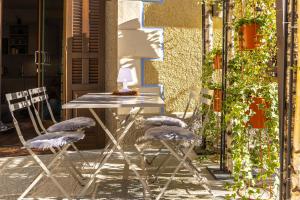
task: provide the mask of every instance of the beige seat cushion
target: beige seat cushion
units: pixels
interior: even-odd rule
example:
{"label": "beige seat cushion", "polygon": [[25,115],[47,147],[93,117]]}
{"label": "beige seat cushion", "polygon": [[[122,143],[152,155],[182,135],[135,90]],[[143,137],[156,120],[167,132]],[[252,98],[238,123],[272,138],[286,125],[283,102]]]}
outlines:
{"label": "beige seat cushion", "polygon": [[82,131],[79,131],[75,132],[63,132],[49,133],[41,135],[27,141],[26,142],[25,147],[31,148],[42,149],[47,149],[56,147],[60,147],[73,142],[76,142],[84,138],[85,136],[84,132]]}
{"label": "beige seat cushion", "polygon": [[144,139],[147,140],[151,139],[156,140],[174,140],[179,141],[177,140],[189,141],[198,139],[197,135],[196,135],[191,131],[190,130],[175,126],[161,126],[157,127],[153,127],[147,130],[145,133]]}
{"label": "beige seat cushion", "polygon": [[163,125],[170,126],[175,126],[184,128],[187,127],[187,124],[183,121],[180,119],[172,117],[166,116],[155,116],[153,117],[147,118],[144,123],[148,126],[165,126]]}
{"label": "beige seat cushion", "polygon": [[51,133],[52,132],[72,131],[77,131],[78,129],[82,129],[91,127],[95,126],[96,123],[95,122],[92,118],[84,117],[78,117],[74,118],[57,123],[51,126],[47,129],[47,132]]}

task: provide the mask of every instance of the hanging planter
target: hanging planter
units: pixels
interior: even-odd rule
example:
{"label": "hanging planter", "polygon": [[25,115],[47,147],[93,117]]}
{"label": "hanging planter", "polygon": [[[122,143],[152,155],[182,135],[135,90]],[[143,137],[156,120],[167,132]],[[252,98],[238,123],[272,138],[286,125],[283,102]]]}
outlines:
{"label": "hanging planter", "polygon": [[258,18],[249,18],[251,19],[242,18],[236,22],[236,31],[238,31],[238,33],[239,39],[238,37],[239,42],[239,46],[240,50],[252,50],[260,46],[260,39],[261,37],[258,32],[262,24],[262,20]]}
{"label": "hanging planter", "polygon": [[[253,102],[250,104],[249,109],[255,113],[251,116],[249,121],[247,125],[249,125],[253,128],[261,129],[265,128],[266,117],[265,114],[265,109],[268,108],[268,105],[264,98],[258,97],[253,97]],[[250,112],[246,113],[249,114],[249,113]],[[263,105],[263,109],[262,107]]]}
{"label": "hanging planter", "polygon": [[213,65],[214,69],[221,69],[222,67],[222,58],[221,54],[217,53],[219,54],[216,54],[214,58],[214,62]]}
{"label": "hanging planter", "polygon": [[222,90],[220,89],[214,89],[214,93],[213,106],[214,112],[221,112],[222,104]]}
{"label": "hanging planter", "polygon": [[255,23],[251,23],[253,24],[245,24],[240,27],[239,34],[239,41],[240,49],[243,50],[250,50],[255,49],[255,48],[260,46],[260,37],[257,32],[259,29],[259,25]]}

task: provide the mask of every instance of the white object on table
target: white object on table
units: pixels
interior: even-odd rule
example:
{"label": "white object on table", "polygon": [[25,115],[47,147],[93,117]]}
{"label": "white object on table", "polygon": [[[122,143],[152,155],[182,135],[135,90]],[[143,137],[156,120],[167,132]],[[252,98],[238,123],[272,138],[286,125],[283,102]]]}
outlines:
{"label": "white object on table", "polygon": [[127,67],[123,67],[119,69],[119,71],[117,81],[118,83],[122,83],[123,85],[122,89],[120,89],[120,92],[127,92],[132,90],[128,88],[128,86],[133,85],[137,83],[137,78],[136,71],[134,67],[132,68]]}
{"label": "white object on table", "polygon": [[[121,96],[113,95],[110,93],[89,93],[82,96],[63,105],[62,108],[65,109],[89,109],[92,114],[101,127],[105,132],[110,139],[112,143],[108,143],[103,151],[106,152],[109,148],[109,151],[101,161],[100,165],[92,176],[89,182],[85,186],[82,190],[79,195],[81,196],[85,195],[88,189],[94,181],[97,175],[101,170],[102,167],[116,149],[119,150],[129,167],[135,174],[140,181],[146,191],[151,194],[148,186],[146,182],[140,175],[134,167],[128,157],[124,152],[121,146],[119,145],[129,131],[136,119],[136,116],[146,107],[164,107],[164,102],[161,97],[156,94],[152,93],[143,93],[137,96]],[[101,108],[111,109],[112,108],[120,108],[123,107],[128,107],[132,108],[128,115],[122,124],[123,128],[116,131],[119,138],[115,138],[114,135],[110,132],[94,109]]]}

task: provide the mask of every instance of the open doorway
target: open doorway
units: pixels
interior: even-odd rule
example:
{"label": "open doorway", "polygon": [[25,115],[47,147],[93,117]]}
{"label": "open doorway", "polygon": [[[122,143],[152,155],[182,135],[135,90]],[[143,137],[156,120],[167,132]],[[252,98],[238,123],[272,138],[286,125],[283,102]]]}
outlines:
{"label": "open doorway", "polygon": [[[62,64],[63,8],[63,0],[2,0],[2,57],[1,65],[2,69],[1,78],[1,120],[5,123],[11,123],[11,118],[5,98],[6,93],[14,92],[42,86],[46,86],[48,91],[49,96],[54,112],[56,118],[60,117],[61,74]],[[19,139],[12,129],[11,131],[0,133],[0,147],[19,147]],[[20,118],[29,135],[35,133],[32,129],[28,116],[20,114]],[[46,121],[48,118],[47,113],[41,108],[41,112]]]}

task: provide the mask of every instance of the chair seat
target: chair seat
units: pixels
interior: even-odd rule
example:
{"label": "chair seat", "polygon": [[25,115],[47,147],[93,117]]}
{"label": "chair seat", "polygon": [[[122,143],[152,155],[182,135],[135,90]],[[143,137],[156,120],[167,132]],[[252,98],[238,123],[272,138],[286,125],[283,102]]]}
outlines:
{"label": "chair seat", "polygon": [[191,131],[180,127],[172,126],[161,126],[157,127],[153,127],[147,130],[145,133],[144,139],[149,140],[149,139],[156,140],[180,140],[189,141],[198,139],[197,135],[196,135]]}
{"label": "chair seat", "polygon": [[188,126],[187,125],[184,121],[177,118],[166,116],[156,116],[148,118],[147,118],[144,123],[149,126],[164,126],[162,125],[171,126],[175,126],[184,128]]}
{"label": "chair seat", "polygon": [[73,142],[76,142],[84,138],[85,136],[84,131],[79,131],[75,132],[63,132],[49,133],[41,135],[27,141],[26,140],[25,147],[30,148],[43,149],[47,149],[56,147],[60,147],[66,144],[69,144]]}
{"label": "chair seat", "polygon": [[57,123],[51,126],[47,129],[47,132],[51,133],[52,132],[72,131],[77,131],[78,129],[87,128],[94,126],[95,126],[96,123],[95,122],[93,119],[86,117],[78,117],[74,118]]}

